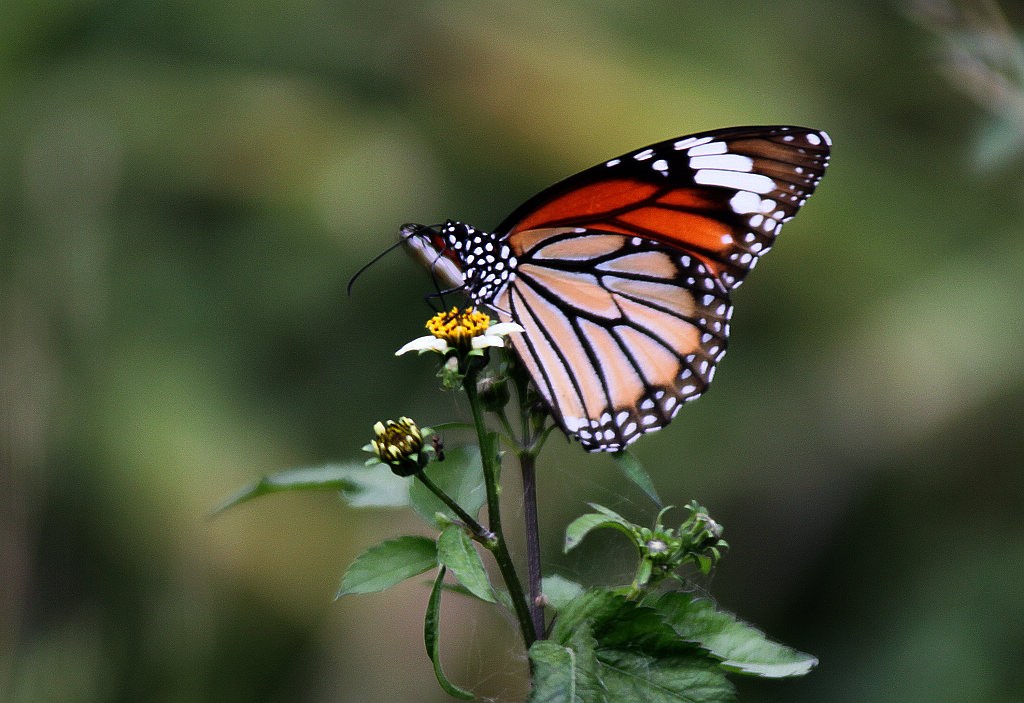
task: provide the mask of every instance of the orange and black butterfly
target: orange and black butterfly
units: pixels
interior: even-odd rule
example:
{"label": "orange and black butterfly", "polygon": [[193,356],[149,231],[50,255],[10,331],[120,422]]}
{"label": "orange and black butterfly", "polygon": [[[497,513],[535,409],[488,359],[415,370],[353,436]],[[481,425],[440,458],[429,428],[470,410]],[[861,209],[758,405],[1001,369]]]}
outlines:
{"label": "orange and black butterfly", "polygon": [[515,210],[491,234],[453,220],[437,228],[406,224],[401,232],[407,246],[447,283],[464,291],[473,305],[491,307],[502,321],[517,322],[526,332],[509,337],[561,428],[589,451],[618,451],[644,434],[667,425],[682,404],[703,394],[726,350],[732,306],[730,296],[819,184],[829,160],[831,141],[825,132],[790,126],[727,128],[661,142],[599,164],[542,191]]}

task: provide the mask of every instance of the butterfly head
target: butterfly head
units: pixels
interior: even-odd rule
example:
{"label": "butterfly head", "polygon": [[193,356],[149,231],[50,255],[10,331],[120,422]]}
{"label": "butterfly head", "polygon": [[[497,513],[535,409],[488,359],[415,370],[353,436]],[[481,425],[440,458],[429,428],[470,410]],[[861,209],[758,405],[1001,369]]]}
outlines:
{"label": "butterfly head", "polygon": [[461,289],[465,284],[465,278],[462,271],[462,263],[455,249],[450,246],[446,239],[438,232],[438,228],[412,223],[400,227],[400,236],[405,249],[431,272],[440,283],[449,289]]}
{"label": "butterfly head", "polygon": [[401,229],[401,235],[408,249],[423,263],[440,277],[443,282],[454,288],[464,288],[474,305],[487,304],[496,297],[512,278],[517,261],[509,247],[499,236],[482,231],[465,223],[449,220],[438,228],[412,224],[404,225]]}

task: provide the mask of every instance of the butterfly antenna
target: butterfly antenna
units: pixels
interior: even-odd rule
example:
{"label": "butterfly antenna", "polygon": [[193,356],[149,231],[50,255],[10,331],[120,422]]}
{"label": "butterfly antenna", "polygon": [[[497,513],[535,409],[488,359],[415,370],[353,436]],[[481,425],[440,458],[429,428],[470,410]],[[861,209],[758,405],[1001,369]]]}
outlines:
{"label": "butterfly antenna", "polygon": [[388,248],[359,269],[352,277],[349,282],[347,288],[347,295],[351,295],[351,291],[354,283],[359,276],[385,256],[403,244],[404,240],[401,240]]}

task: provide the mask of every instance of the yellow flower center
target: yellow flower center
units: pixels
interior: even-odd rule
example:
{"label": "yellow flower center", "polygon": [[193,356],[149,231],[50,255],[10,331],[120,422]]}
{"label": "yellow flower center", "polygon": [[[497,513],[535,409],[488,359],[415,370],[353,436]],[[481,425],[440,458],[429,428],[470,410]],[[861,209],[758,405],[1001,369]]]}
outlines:
{"label": "yellow flower center", "polygon": [[457,307],[453,307],[449,312],[441,312],[433,317],[426,323],[426,327],[431,334],[438,338],[443,339],[451,346],[465,350],[471,347],[471,339],[482,334],[488,329],[491,320],[487,314],[468,308],[460,311]]}

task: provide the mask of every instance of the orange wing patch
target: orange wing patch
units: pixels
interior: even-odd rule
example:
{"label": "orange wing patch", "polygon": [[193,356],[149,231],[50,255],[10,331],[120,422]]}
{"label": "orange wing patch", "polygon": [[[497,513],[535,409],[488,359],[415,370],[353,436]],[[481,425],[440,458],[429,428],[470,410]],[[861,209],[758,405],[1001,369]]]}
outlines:
{"label": "orange wing patch", "polygon": [[631,179],[611,179],[579,187],[549,201],[531,213],[515,225],[510,234],[527,230],[553,227],[570,224],[582,220],[589,222],[602,219],[602,216],[632,206],[639,202],[645,202],[661,190],[658,186]]}
{"label": "orange wing patch", "polygon": [[632,227],[647,237],[668,243],[713,251],[723,249],[723,237],[729,235],[728,243],[732,241],[732,228],[722,221],[698,214],[658,207],[643,207],[621,213],[616,220]]}

